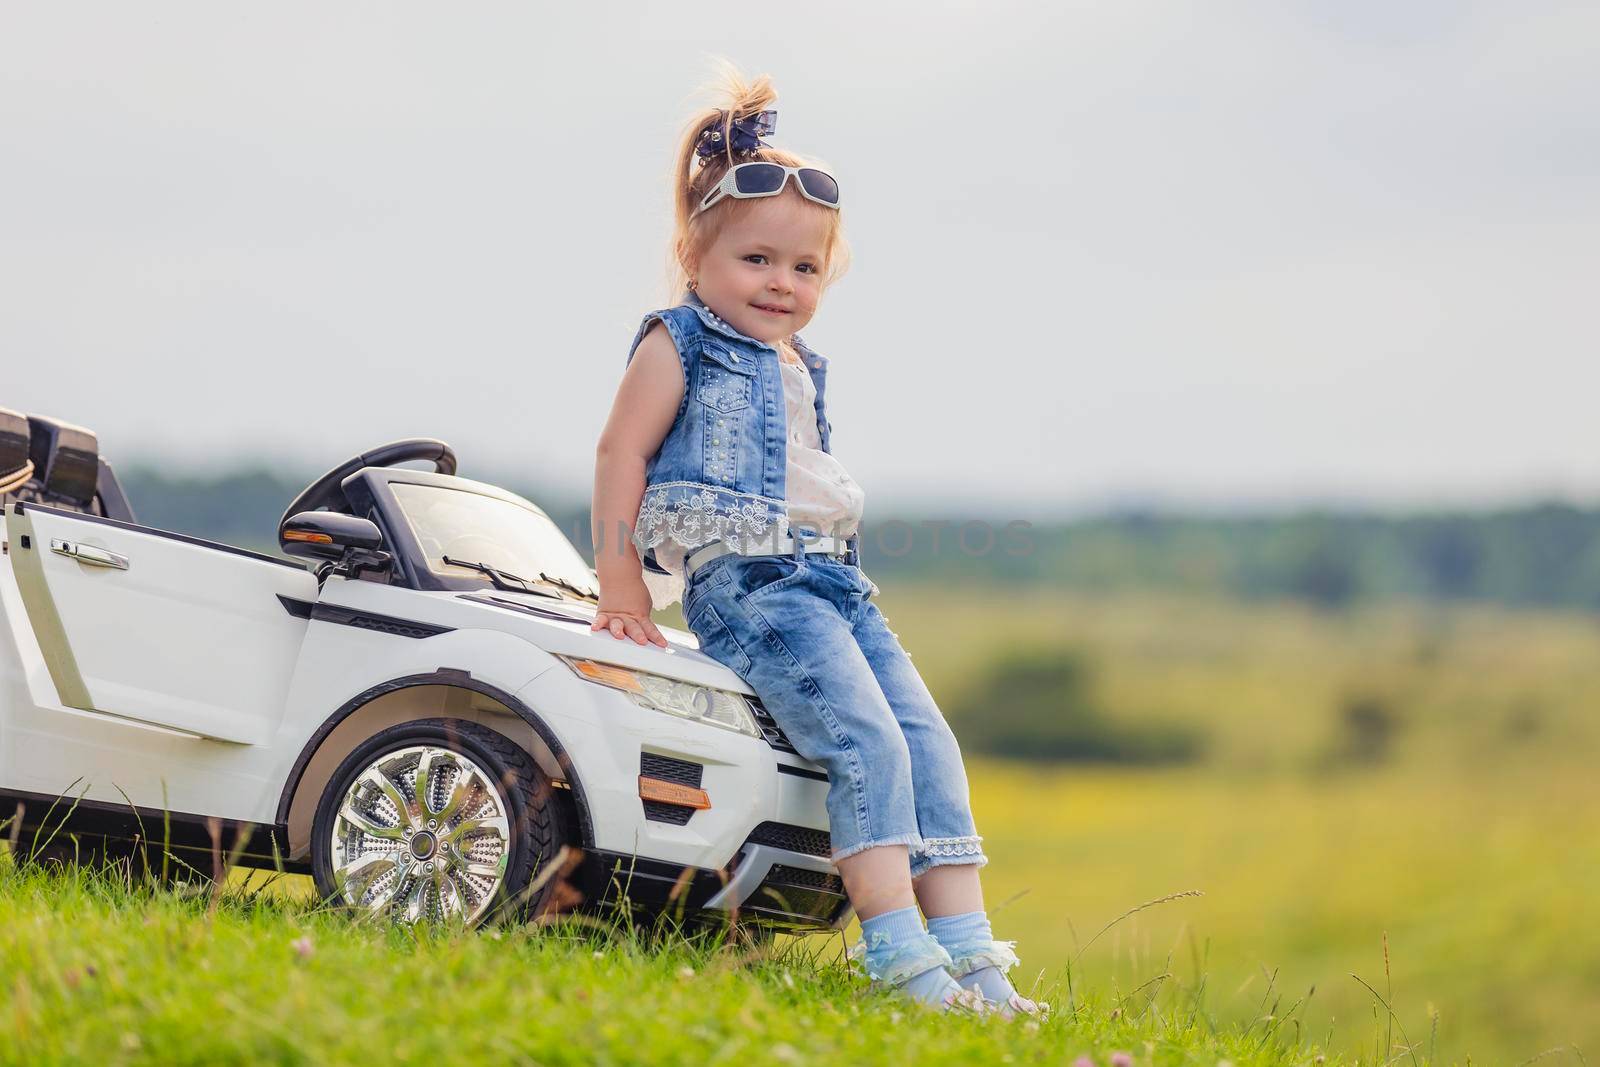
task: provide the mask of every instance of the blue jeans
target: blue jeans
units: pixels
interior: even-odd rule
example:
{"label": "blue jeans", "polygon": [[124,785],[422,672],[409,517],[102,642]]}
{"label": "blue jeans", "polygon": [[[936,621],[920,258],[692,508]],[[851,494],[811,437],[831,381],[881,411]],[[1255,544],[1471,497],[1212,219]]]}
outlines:
{"label": "blue jeans", "polygon": [[805,556],[798,547],[793,555],[721,555],[700,566],[688,578],[683,601],[685,620],[707,654],[728,666],[749,684],[800,754],[826,768],[830,782],[827,799],[834,862],[875,846],[907,844],[913,879],[937,864],[987,864],[971,815],[968,782],[957,741],[921,677],[870,595],[872,585],[857,565],[820,554]]}

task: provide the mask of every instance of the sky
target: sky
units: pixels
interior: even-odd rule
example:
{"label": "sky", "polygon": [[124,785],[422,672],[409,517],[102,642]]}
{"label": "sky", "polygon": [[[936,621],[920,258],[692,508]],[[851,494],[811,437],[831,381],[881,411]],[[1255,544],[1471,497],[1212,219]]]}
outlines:
{"label": "sky", "polygon": [[666,287],[670,156],[718,56],[775,79],[778,144],[830,168],[839,179],[854,262],[802,335],[829,358],[834,451],[881,509],[919,506],[1034,517],[1136,503],[1219,509],[1337,501],[1403,507],[1600,497],[1595,300],[1600,251],[1600,6],[1578,2],[1396,2],[749,4],[0,3],[0,404],[92,427],[109,459],[199,470],[258,462],[313,474],[380,442],[415,435],[449,440],[469,476],[497,475],[587,498],[595,446],[641,317],[678,299]]}

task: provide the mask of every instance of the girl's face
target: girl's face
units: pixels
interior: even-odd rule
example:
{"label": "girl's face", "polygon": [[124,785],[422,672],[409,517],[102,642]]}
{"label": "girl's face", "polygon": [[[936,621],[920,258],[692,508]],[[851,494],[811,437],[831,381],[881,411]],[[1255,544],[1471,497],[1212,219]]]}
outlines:
{"label": "girl's face", "polygon": [[712,311],[745,335],[772,344],[799,331],[811,320],[820,299],[827,221],[821,209],[812,208],[792,189],[777,196],[744,202],[740,214],[727,222],[698,265],[696,293]]}

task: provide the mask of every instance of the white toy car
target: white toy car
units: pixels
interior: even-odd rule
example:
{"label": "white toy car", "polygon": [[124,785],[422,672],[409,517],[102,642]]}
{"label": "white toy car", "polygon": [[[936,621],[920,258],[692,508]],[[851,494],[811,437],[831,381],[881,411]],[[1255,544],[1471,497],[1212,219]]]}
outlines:
{"label": "white toy car", "polygon": [[[311,873],[321,895],[405,922],[523,916],[542,910],[563,883],[591,906],[613,902],[726,921],[731,910],[763,931],[840,926],[851,917],[841,880],[830,862],[825,772],[797,754],[739,676],[700,651],[692,633],[663,627],[668,649],[592,632],[597,577],[553,520],[525,498],[455,474],[456,455],[440,440],[407,439],[352,458],[317,480],[289,505],[278,531],[281,548],[311,565],[139,525],[92,432],[48,419],[0,411],[0,818],[20,854],[51,835],[109,853],[140,837],[210,873],[216,819],[224,852],[240,847],[239,863]],[[563,844],[582,859],[561,878],[541,876]],[[431,460],[434,473],[395,466]]]}

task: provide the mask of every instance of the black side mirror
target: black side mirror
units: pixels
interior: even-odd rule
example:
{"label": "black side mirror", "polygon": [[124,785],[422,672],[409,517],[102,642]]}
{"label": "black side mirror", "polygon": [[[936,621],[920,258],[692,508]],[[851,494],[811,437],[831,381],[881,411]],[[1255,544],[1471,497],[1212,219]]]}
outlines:
{"label": "black side mirror", "polygon": [[282,523],[279,534],[280,548],[287,555],[334,561],[344,560],[347,553],[359,556],[369,556],[377,551],[382,543],[382,535],[376,524],[365,518],[321,510],[296,513]]}

